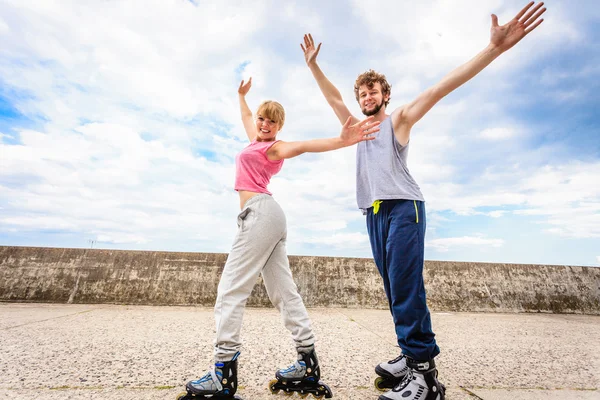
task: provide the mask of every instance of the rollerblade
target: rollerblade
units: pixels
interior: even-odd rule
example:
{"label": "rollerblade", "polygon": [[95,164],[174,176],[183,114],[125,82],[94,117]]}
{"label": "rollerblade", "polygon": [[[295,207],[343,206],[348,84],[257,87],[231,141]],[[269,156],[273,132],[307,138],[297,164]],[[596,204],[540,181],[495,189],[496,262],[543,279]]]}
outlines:
{"label": "rollerblade", "polygon": [[375,371],[379,376],[376,378],[374,383],[377,390],[384,391],[391,389],[400,383],[407,374],[409,369],[406,364],[406,356],[402,354],[394,359],[387,362],[383,362],[375,367]]}
{"label": "rollerblade", "polygon": [[406,363],[408,367],[408,371],[403,380],[395,387],[391,390],[380,396],[378,400],[445,400],[445,387],[437,379],[437,370],[433,359],[426,361],[417,361],[406,356]]}
{"label": "rollerblade", "polygon": [[299,393],[301,398],[305,398],[311,393],[316,399],[327,398],[332,398],[332,393],[330,389],[327,385],[320,381],[320,368],[316,354],[313,348],[310,352],[306,353],[299,352],[297,361],[288,368],[277,370],[276,375],[277,379],[273,380],[269,383],[269,388],[272,394],[276,394],[283,390],[286,395],[291,396],[295,392]]}
{"label": "rollerblade", "polygon": [[242,398],[236,395],[237,387],[237,363],[239,352],[228,362],[216,362],[214,368],[209,371],[202,377],[196,380],[189,381],[186,385],[186,392],[179,394],[176,400],[195,400],[210,399],[214,400],[218,399],[227,400],[231,399],[242,400]]}

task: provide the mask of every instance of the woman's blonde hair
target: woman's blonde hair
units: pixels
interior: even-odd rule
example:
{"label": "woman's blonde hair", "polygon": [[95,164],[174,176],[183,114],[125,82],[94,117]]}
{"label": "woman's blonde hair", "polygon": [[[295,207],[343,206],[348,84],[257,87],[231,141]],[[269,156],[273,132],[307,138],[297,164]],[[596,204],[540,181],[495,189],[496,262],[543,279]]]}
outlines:
{"label": "woman's blonde hair", "polygon": [[283,106],[279,103],[275,101],[267,100],[262,102],[259,106],[257,110],[257,114],[263,117],[271,120],[279,124],[279,130],[283,127],[285,120],[285,112]]}

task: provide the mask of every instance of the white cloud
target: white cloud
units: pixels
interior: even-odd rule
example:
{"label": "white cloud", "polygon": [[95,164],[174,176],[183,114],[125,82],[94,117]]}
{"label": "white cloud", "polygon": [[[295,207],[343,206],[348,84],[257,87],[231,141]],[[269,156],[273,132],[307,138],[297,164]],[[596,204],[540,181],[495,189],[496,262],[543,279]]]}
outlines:
{"label": "white cloud", "polygon": [[572,71],[561,70],[551,67],[545,67],[542,71],[540,78],[540,83],[546,86],[556,86],[560,84],[564,81],[571,78],[573,75]]}
{"label": "white cloud", "polygon": [[[452,69],[471,58],[487,44],[490,12],[496,12],[504,22],[522,6],[521,1],[499,1],[355,2],[351,8],[339,3],[315,13],[310,7],[287,4],[275,9],[266,2],[189,3],[185,1],[57,2],[31,3],[13,0],[0,5],[0,81],[12,106],[32,120],[27,129],[11,125],[18,145],[8,144],[8,134],[0,134],[0,225],[5,232],[61,229],[105,242],[159,248],[185,239],[198,246],[192,250],[227,251],[234,234],[238,200],[232,188],[234,176],[233,156],[245,145],[236,92],[240,78],[254,77],[248,101],[253,110],[265,97],[279,100],[287,110],[287,122],[280,139],[295,140],[338,135],[340,127],[305,64],[298,44],[308,28],[324,43],[319,61],[327,76],[338,86],[352,112],[358,112],[351,87],[357,74],[368,68],[379,69],[393,84],[392,107],[409,101]],[[540,101],[535,87],[519,87],[519,76],[539,73],[539,66],[533,71],[526,68],[540,57],[550,57],[566,44],[577,46],[587,37],[571,10],[552,4],[552,17],[513,51],[494,62],[486,72],[441,102],[412,131],[409,168],[423,189],[434,229],[448,223],[439,213],[500,219],[517,208],[517,215],[540,223],[540,231],[568,237],[597,237],[599,193],[597,187],[599,163],[589,159],[558,164],[555,160],[561,149],[542,151],[524,146],[528,139],[541,136],[538,125],[507,113],[507,105],[528,108]],[[303,242],[341,256],[358,248],[369,256],[363,218],[354,205],[355,159],[354,148],[286,161],[283,171],[273,181],[270,188],[287,213],[291,247],[303,251]],[[554,101],[590,95],[579,86],[567,88],[552,83],[569,79],[567,72],[546,66],[538,79]],[[448,236],[429,243],[434,249],[465,248],[472,245],[497,246],[498,240],[475,236],[457,237],[451,231]],[[573,75],[586,81],[599,73],[596,65],[582,65]]]}
{"label": "white cloud", "polygon": [[334,231],[344,229],[347,227],[347,222],[344,220],[331,220],[329,217],[326,221],[322,221],[304,224],[304,228],[314,231]]}
{"label": "white cloud", "polygon": [[[233,157],[244,144],[235,139],[244,137],[238,115],[236,70],[243,61],[251,60],[242,73],[255,77],[250,99],[254,108],[265,93],[277,95],[271,82],[278,80],[277,74],[287,77],[283,59],[259,46],[247,46],[248,39],[262,26],[254,22],[265,15],[263,3],[219,5],[199,4],[194,9],[185,1],[157,2],[150,7],[146,2],[107,3],[83,6],[75,2],[69,6],[47,3],[35,8],[20,2],[9,3],[4,9],[11,31],[3,49],[8,58],[0,59],[0,70],[3,81],[16,90],[36,95],[14,99],[21,112],[30,116],[42,116],[47,122],[40,129],[20,130],[20,145],[3,145],[0,178],[19,184],[0,186],[0,192],[9,206],[8,214],[0,222],[6,230],[69,230],[105,243],[148,243],[156,246],[164,236],[183,235],[203,243],[205,251],[227,251],[234,234],[238,200],[233,189]],[[275,195],[289,200],[288,222],[291,226],[311,232],[339,230],[361,213],[346,206],[354,203],[351,184],[340,182],[336,191],[339,202],[328,202],[327,191],[331,189],[324,180],[338,175],[334,170],[328,175],[312,169],[308,175],[290,172],[305,188],[297,191],[295,182],[287,182],[285,171],[272,184]],[[307,137],[302,127],[289,124],[286,128],[286,139]],[[332,121],[328,131],[318,133],[325,137],[339,134],[339,125]],[[316,202],[297,197],[312,194],[316,187],[324,194]],[[289,24],[297,19],[298,10],[291,6],[286,8]],[[290,119],[303,120],[306,116],[289,105]],[[317,204],[322,212],[319,217],[303,218]],[[313,111],[307,130],[321,124]],[[314,156],[315,165],[330,166],[321,156]],[[314,14],[309,18],[314,26],[320,23],[320,15]],[[353,185],[353,163],[346,174]],[[202,125],[189,121],[191,117],[203,121]],[[222,121],[226,121],[233,128],[224,128]],[[26,62],[10,63],[11,58]]]}
{"label": "white cloud", "polygon": [[486,128],[480,133],[480,137],[484,139],[491,140],[504,140],[509,139],[515,136],[514,130],[507,128]]}
{"label": "white cloud", "polygon": [[[375,0],[368,3],[356,0],[353,2],[355,15],[359,16],[370,29],[360,30],[367,40],[394,43],[387,46],[384,59],[380,60],[383,67],[376,67],[391,71],[401,69],[403,73],[423,77],[427,79],[438,77],[470,59],[489,44],[489,31],[491,23],[490,13],[498,14],[500,24],[508,22],[525,4],[520,1],[507,1],[497,0],[482,2],[467,0],[441,0],[421,2],[391,2],[384,0]],[[562,12],[563,4],[551,4],[543,25],[519,44],[519,48],[504,55],[491,66],[496,72],[509,66],[512,74],[521,66],[531,63],[544,54],[545,50],[554,48],[559,43],[563,44],[576,43],[586,36],[581,28],[567,12]]]}
{"label": "white cloud", "polygon": [[444,252],[460,250],[463,248],[467,248],[481,250],[486,248],[484,247],[502,247],[504,244],[504,240],[500,239],[489,239],[481,237],[467,236],[455,237],[435,239],[426,241],[426,246],[440,252]]}
{"label": "white cloud", "polygon": [[500,218],[506,214],[508,212],[500,210],[495,210],[497,211],[494,211],[487,213],[487,215],[493,218]]}
{"label": "white cloud", "polygon": [[[59,215],[55,216],[34,215],[30,216],[6,217],[0,219],[0,223],[23,229],[42,230],[48,230],[52,229],[61,230],[70,230],[78,228],[74,222],[66,220]],[[15,229],[17,228],[10,228]]]}
{"label": "white cloud", "polygon": [[530,216],[548,232],[557,235],[578,238],[592,238],[600,236],[600,187],[591,183],[600,181],[600,162],[573,161],[565,164],[537,166],[527,164],[524,158],[522,164],[508,165],[499,165],[487,168],[483,173],[471,175],[464,183],[445,182],[444,178],[428,180],[423,186],[427,199],[428,211],[449,211],[465,216],[483,214],[496,218],[506,214],[508,210],[478,211],[482,207],[506,207],[512,213],[523,216]]}
{"label": "white cloud", "polygon": [[[207,4],[197,8],[186,1],[170,1],[152,3],[138,1],[98,3],[96,7],[78,2],[57,5],[50,2],[34,6],[21,2],[14,2],[7,8],[8,22],[13,28],[2,48],[9,56],[28,60],[20,65],[0,65],[3,80],[15,88],[36,93],[36,98],[23,105],[26,111],[68,121],[69,117],[95,120],[97,115],[108,116],[101,110],[114,106],[125,106],[157,113],[166,113],[177,118],[188,118],[200,112],[222,115],[222,94],[232,89],[230,73],[243,58],[246,52],[243,40],[253,34],[259,28],[254,22],[262,12],[264,4],[256,1],[251,6],[241,2],[215,7]],[[240,55],[231,58],[232,53]],[[36,60],[43,60],[43,66]]]}
{"label": "white cloud", "polygon": [[148,242],[145,238],[135,235],[122,235],[114,236],[102,235],[98,235],[96,241],[98,243],[124,244],[136,243],[138,244]]}
{"label": "white cloud", "polygon": [[367,235],[362,233],[354,232],[349,232],[351,233],[336,234],[319,237],[309,237],[304,240],[309,243],[326,246],[333,246],[337,248],[349,248],[362,247],[369,244],[369,239]]}
{"label": "white cloud", "polygon": [[547,226],[546,232],[564,237],[579,238],[600,238],[600,202],[595,203],[584,203],[580,204],[576,203],[569,204],[566,209],[558,204],[552,205],[548,205],[528,210],[521,210],[515,212],[520,215],[537,216],[540,224]]}
{"label": "white cloud", "polygon": [[[421,73],[434,74],[438,71],[445,71],[456,66],[472,56],[487,44],[488,21],[484,18],[472,18],[476,15],[487,16],[490,9],[495,8],[500,1],[482,3],[473,1],[468,4],[469,13],[464,13],[465,8],[451,1],[435,1],[435,12],[432,12],[432,5],[425,2],[396,2],[376,1],[368,3],[354,1],[356,12],[365,19],[365,23],[372,27],[370,34],[395,41],[402,50],[401,55],[396,58],[395,62],[403,67],[417,68],[425,63],[430,66]],[[397,22],[400,17],[403,23]],[[394,29],[388,28],[394,25]]]}
{"label": "white cloud", "polygon": [[9,26],[4,21],[1,17],[0,19],[0,35],[5,34],[7,34],[10,30]]}

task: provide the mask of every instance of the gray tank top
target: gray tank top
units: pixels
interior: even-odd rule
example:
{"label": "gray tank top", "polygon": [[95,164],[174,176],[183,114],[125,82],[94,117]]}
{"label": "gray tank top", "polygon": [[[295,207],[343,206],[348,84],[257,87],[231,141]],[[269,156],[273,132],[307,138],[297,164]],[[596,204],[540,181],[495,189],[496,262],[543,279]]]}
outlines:
{"label": "gray tank top", "polygon": [[356,186],[358,207],[364,212],[372,205],[375,200],[383,200],[400,199],[425,201],[418,185],[411,175],[407,167],[408,145],[404,146],[400,145],[395,137],[391,117],[387,117],[380,125],[380,130],[375,140],[360,142],[357,146],[357,179]]}

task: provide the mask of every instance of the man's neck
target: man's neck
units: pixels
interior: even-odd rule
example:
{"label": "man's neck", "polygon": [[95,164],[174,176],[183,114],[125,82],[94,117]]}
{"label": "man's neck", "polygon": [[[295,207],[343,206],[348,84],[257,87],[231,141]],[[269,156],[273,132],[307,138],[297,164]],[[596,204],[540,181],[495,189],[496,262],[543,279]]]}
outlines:
{"label": "man's neck", "polygon": [[386,114],[386,112],[385,107],[382,107],[378,113],[374,115],[373,116],[374,121],[378,121],[380,122],[384,120],[390,116]]}

